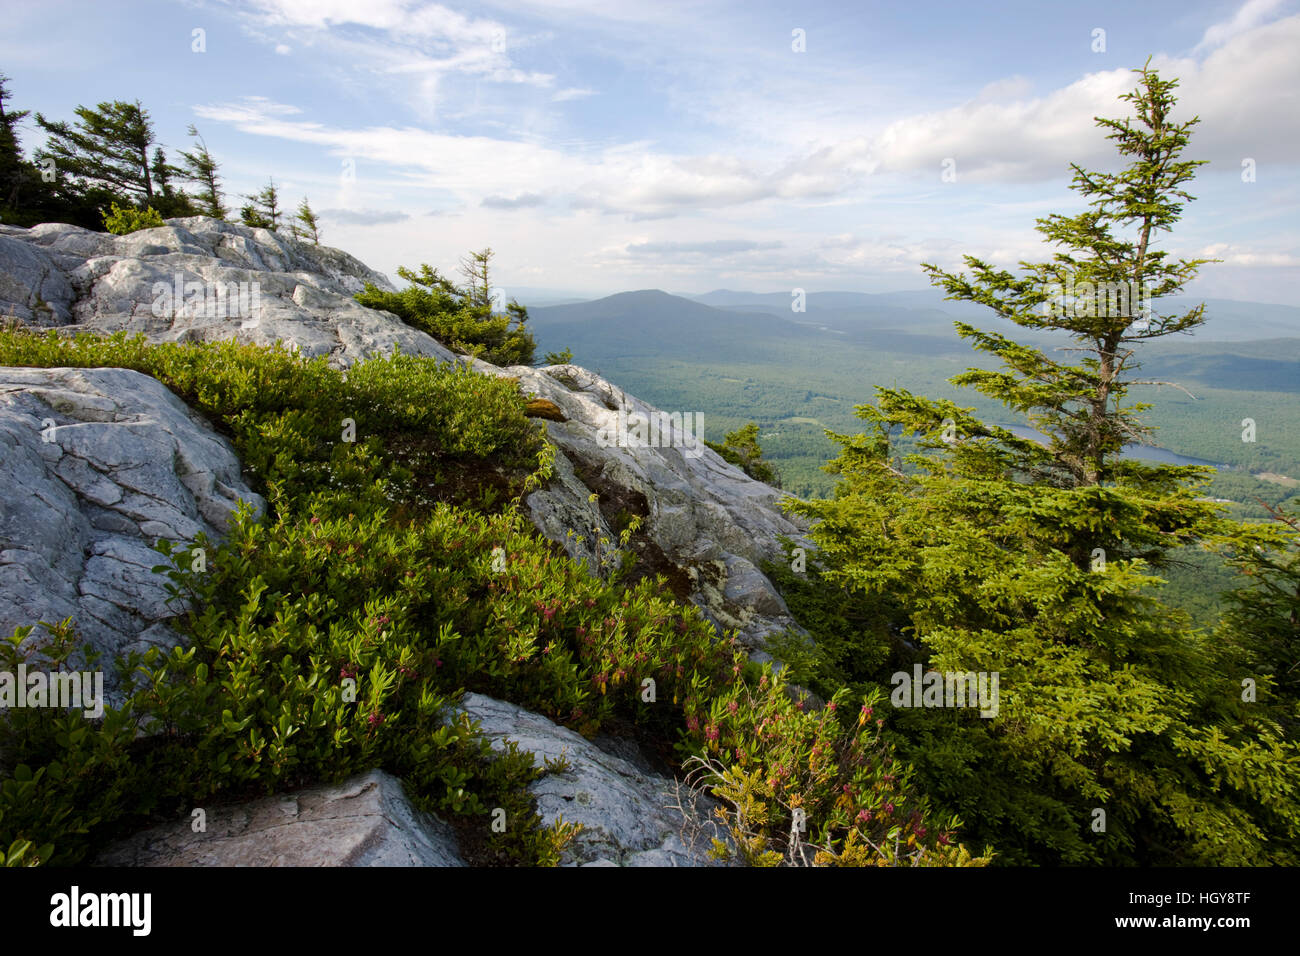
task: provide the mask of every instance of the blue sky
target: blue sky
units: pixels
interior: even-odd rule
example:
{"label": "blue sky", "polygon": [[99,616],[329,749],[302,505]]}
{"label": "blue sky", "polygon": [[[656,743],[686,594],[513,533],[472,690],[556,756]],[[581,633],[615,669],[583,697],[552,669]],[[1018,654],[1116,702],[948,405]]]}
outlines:
{"label": "blue sky", "polygon": [[[323,220],[325,241],[392,275],[398,265],[428,262],[449,273],[465,251],[491,245],[502,288],[601,294],[638,288],[885,291],[925,287],[922,260],[953,268],[967,252],[1006,268],[1052,255],[1033,228],[1036,217],[1082,210],[1067,164],[1114,170],[1120,161],[1091,118],[1127,114],[1117,96],[1135,84],[1130,70],[1147,60],[1180,83],[1177,118],[1202,117],[1185,158],[1209,160],[1189,189],[1197,199],[1161,246],[1176,256],[1215,257],[1190,293],[1295,305],[1300,297],[1300,6],[1295,0],[1054,3],[734,3],[597,0],[465,4],[383,0],[203,0],[127,3],[0,0],[0,70],[9,75],[14,107],[68,120],[77,104],[141,99],[166,147],[187,148],[186,125],[195,122],[222,166],[230,206],[273,176],[287,202],[307,196]],[[41,139],[29,117],[23,139],[29,152]],[[1243,182],[1242,162],[1254,160],[1255,181]]]}

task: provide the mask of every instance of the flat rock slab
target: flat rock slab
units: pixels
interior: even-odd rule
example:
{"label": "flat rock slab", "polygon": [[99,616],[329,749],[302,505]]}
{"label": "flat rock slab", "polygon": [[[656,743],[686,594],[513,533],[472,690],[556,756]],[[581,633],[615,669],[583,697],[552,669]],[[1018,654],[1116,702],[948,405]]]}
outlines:
{"label": "flat rock slab", "polygon": [[332,786],[311,787],[246,803],[206,808],[206,832],[194,832],[191,818],[145,830],[107,848],[95,862],[101,866],[160,867],[175,866],[315,866],[465,866],[450,826],[412,807],[398,779],[377,769]]}

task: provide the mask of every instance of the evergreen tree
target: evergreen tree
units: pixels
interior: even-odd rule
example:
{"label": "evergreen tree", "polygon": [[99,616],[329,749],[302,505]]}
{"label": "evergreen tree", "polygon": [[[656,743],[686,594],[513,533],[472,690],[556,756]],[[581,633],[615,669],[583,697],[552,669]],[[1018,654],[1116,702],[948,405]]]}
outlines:
{"label": "evergreen tree", "polygon": [[1253,533],[1238,540],[1230,561],[1244,577],[1242,585],[1228,595],[1229,609],[1218,632],[1218,644],[1238,649],[1243,666],[1241,678],[1254,680],[1259,698],[1292,740],[1300,730],[1300,514],[1265,504],[1271,521],[1249,529]]}
{"label": "evergreen tree", "polygon": [[[994,332],[957,322],[958,333],[1002,361],[1002,370],[971,370],[954,378],[1024,414],[1047,437],[1043,445],[983,423],[955,404],[878,386],[876,404],[857,407],[870,432],[838,437],[841,482],[834,501],[790,504],[791,510],[818,521],[812,533],[821,550],[816,572],[837,615],[869,623],[861,643],[822,670],[841,683],[905,685],[895,676],[916,664],[939,671],[999,675],[1000,697],[992,714],[954,707],[912,709],[910,696],[897,695],[894,725],[932,796],[971,823],[971,839],[991,842],[1005,863],[1295,863],[1298,857],[1297,746],[1280,725],[1239,698],[1243,659],[1238,649],[1213,645],[1154,597],[1162,581],[1151,573],[1179,546],[1242,541],[1245,533],[1201,498],[1206,469],[1151,465],[1119,457],[1123,444],[1149,434],[1137,415],[1149,405],[1124,404],[1136,364],[1130,343],[1196,327],[1203,321],[1203,306],[1177,316],[1136,308],[1131,290],[1146,284],[1152,301],[1178,292],[1205,260],[1169,261],[1154,239],[1178,220],[1196,162],[1179,160],[1192,124],[1171,122],[1174,86],[1144,66],[1138,88],[1127,96],[1138,121],[1097,119],[1133,163],[1120,174],[1092,174],[1074,165],[1073,187],[1092,200],[1089,212],[1038,221],[1046,240],[1065,248],[1046,264],[1023,263],[1020,277],[966,256],[973,278],[924,267],[952,298],[980,302],[1022,328],[1066,332],[1086,358],[1072,366]],[[900,461],[892,447],[897,432],[918,436],[919,453]]]}
{"label": "evergreen tree", "polygon": [[280,227],[279,221],[283,213],[279,205],[278,191],[271,177],[268,183],[259,193],[247,197],[251,202],[241,208],[241,221],[246,225],[276,230]]}
{"label": "evergreen tree", "polygon": [[19,123],[31,112],[27,110],[17,111],[6,108],[6,101],[12,97],[8,87],[8,77],[0,72],[0,207],[14,208],[18,205],[20,187],[27,175],[20,148],[17,129]]}
{"label": "evergreen tree", "polygon": [[195,126],[191,124],[188,128],[188,135],[197,141],[197,148],[191,152],[180,151],[182,162],[180,177],[188,182],[197,183],[200,187],[198,198],[201,214],[217,219],[224,219],[227,211],[222,202],[218,165]]}
{"label": "evergreen tree", "polygon": [[165,219],[198,215],[199,211],[188,194],[172,185],[172,180],[183,176],[183,170],[168,163],[164,150],[156,146],[150,170],[155,186],[155,195],[152,207]]}
{"label": "evergreen tree", "polygon": [[460,260],[460,271],[466,282],[463,293],[466,304],[472,307],[482,307],[491,308],[491,293],[489,271],[490,261],[494,254],[490,247],[478,252],[471,252]]}
{"label": "evergreen tree", "polygon": [[726,435],[723,444],[705,442],[708,446],[718,453],[727,461],[738,466],[750,477],[768,484],[776,488],[781,488],[780,476],[770,463],[762,460],[762,450],[758,440],[758,423],[751,422],[739,429]]}
{"label": "evergreen tree", "polygon": [[392,312],[408,324],[421,329],[452,349],[475,356],[501,366],[530,364],[534,361],[535,342],[526,327],[527,309],[513,300],[507,305],[507,315],[492,315],[489,264],[492,253],[489,249],[469,255],[461,264],[468,281],[467,287],[459,287],[428,264],[422,264],[419,273],[406,267],[398,267],[398,275],[412,284],[401,292],[385,292],[370,284],[354,297],[365,306]]}
{"label": "evergreen tree", "polygon": [[0,73],[0,221],[28,227],[43,222],[68,222],[90,229],[103,229],[102,215],[114,198],[123,198],[101,185],[92,185],[65,175],[46,176],[44,170],[24,158],[17,128],[30,111],[12,109],[6,104],[11,98],[7,78]]}
{"label": "evergreen tree", "polygon": [[61,175],[100,185],[143,208],[154,203],[155,185],[151,170],[150,148],[156,142],[150,115],[139,102],[101,102],[95,110],[81,105],[75,111],[79,119],[74,127],[65,122],[51,122],[38,112],[37,123],[50,136],[46,148],[36,154],[38,163],[46,157],[52,158]]}
{"label": "evergreen tree", "polygon": [[319,220],[309,204],[308,199],[304,197],[298,208],[294,221],[293,227],[295,236],[305,239],[310,239],[312,243],[318,245],[320,240],[319,231]]}

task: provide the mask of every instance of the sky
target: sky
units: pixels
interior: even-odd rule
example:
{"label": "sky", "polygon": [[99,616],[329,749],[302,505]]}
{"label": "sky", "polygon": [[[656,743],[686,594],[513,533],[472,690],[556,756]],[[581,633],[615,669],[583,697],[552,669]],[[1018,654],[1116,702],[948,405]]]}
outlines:
{"label": "sky", "polygon": [[[732,2],[644,0],[529,0],[467,4],[387,0],[181,0],[169,3],[0,0],[0,71],[8,75],[13,107],[70,120],[77,105],[140,99],[169,153],[191,146],[185,130],[193,122],[220,163],[229,206],[273,178],[287,205],[307,197],[322,220],[323,239],[395,278],[397,266],[428,263],[451,275],[469,249],[493,248],[493,282],[508,295],[540,290],[583,297],[646,288],[693,294],[716,289],[886,292],[927,287],[922,261],[956,269],[968,253],[1008,270],[1055,254],[1034,228],[1037,218],[1083,212],[1087,201],[1071,188],[1071,165],[1114,172],[1125,163],[1093,118],[1132,115],[1121,99],[1148,58],[1164,78],[1178,78],[1176,122],[1200,116],[1184,158],[1202,160],[1180,222],[1157,243],[1173,257],[1215,259],[1186,290],[1195,295],[1287,304],[1300,303],[1300,0],[1109,2]],[[30,116],[21,130],[28,155],[44,139]]]}

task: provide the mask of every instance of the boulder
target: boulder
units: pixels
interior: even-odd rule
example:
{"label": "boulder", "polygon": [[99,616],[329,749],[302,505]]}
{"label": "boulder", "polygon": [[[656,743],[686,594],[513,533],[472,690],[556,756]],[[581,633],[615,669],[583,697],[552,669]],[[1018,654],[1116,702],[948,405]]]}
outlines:
{"label": "boulder", "polygon": [[782,559],[781,535],[812,551],[805,524],[786,515],[778,505],[783,493],[750,477],[703,444],[702,437],[683,427],[659,436],[658,445],[619,444],[620,421],[635,415],[660,421],[663,413],[586,369],[571,364],[537,369],[521,366],[502,369],[477,361],[473,366],[486,373],[517,379],[525,393],[556,407],[563,420],[546,422],[548,436],[558,449],[555,479],[525,499],[534,526],[595,572],[603,573],[618,562],[613,550],[629,517],[640,516],[643,524],[630,543],[647,569],[665,574],[677,597],[697,603],[720,629],[734,629],[744,645],[764,659],[767,636],[788,630],[803,633],[774,587],[758,567],[763,561]]}
{"label": "boulder", "polygon": [[140,832],[107,847],[95,860],[101,866],[167,867],[172,866],[312,866],[465,867],[453,831],[446,823],[413,807],[399,779],[375,769],[339,784],[310,787],[271,797],[203,808],[204,832],[195,832],[194,815]]}
{"label": "boulder", "polygon": [[582,824],[583,830],[566,850],[561,865],[672,866],[699,866],[718,865],[708,855],[714,837],[727,839],[711,816],[713,802],[694,795],[672,778],[653,773],[643,760],[629,759],[610,751],[631,749],[630,741],[618,741],[605,750],[578,734],[520,707],[478,694],[466,694],[460,705],[497,750],[504,750],[506,739],[516,742],[522,750],[532,752],[537,767],[564,757],[568,769],[548,773],[529,787],[543,822],[551,826],[559,820]]}
{"label": "boulder", "polygon": [[0,316],[10,314],[27,324],[63,327],[69,331],[144,333],[152,341],[195,341],[228,339],[268,346],[278,340],[310,357],[324,356],[341,368],[362,357],[400,351],[454,361],[457,357],[426,334],[404,324],[390,314],[364,308],[351,297],[368,283],[391,291],[389,280],[345,253],[266,230],[194,216],[119,237],[64,224],[46,224],[25,230],[9,227],[0,232]]}
{"label": "boulder", "polygon": [[[167,578],[150,570],[163,559],[151,546],[160,538],[189,544],[201,532],[214,542],[223,536],[242,501],[260,515],[265,503],[243,481],[239,462],[228,442],[155,379],[124,369],[65,369],[0,368],[0,487],[7,490],[0,498],[0,632],[7,636],[17,627],[72,618],[81,639],[111,660],[115,654],[173,644],[176,638],[161,622],[184,609],[166,593]],[[38,627],[27,641],[39,641],[44,634]],[[106,685],[115,686],[115,673],[105,673]]]}

